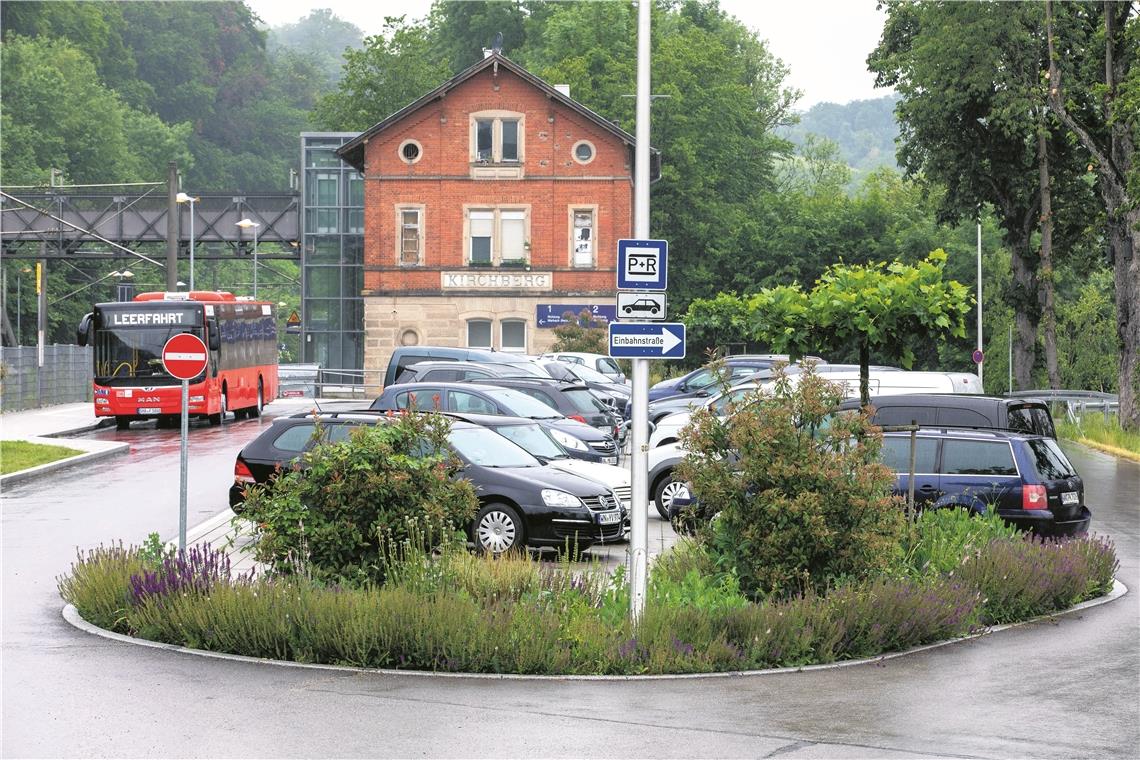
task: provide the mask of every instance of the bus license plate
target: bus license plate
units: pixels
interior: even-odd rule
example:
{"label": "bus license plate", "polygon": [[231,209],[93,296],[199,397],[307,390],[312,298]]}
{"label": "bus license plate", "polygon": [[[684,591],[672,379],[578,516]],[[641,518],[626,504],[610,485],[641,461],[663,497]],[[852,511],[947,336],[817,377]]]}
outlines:
{"label": "bus license plate", "polygon": [[621,518],[621,514],[619,510],[612,512],[599,514],[599,524],[605,525],[619,522]]}
{"label": "bus license plate", "polygon": [[1076,505],[1079,501],[1079,496],[1078,492],[1063,492],[1061,495],[1061,501],[1063,505]]}
{"label": "bus license plate", "polygon": [[139,408],[137,411],[138,414],[161,414],[161,408],[148,408]]}

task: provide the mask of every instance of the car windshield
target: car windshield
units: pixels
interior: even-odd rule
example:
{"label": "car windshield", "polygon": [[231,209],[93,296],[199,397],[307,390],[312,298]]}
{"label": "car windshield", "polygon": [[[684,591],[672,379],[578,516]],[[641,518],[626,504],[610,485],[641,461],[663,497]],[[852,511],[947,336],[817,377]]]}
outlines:
{"label": "car windshield", "polygon": [[488,467],[540,467],[539,461],[518,445],[492,430],[478,427],[466,428],[451,429],[448,435],[448,440],[454,450],[468,463]]}
{"label": "car windshield", "polygon": [[605,407],[588,389],[582,388],[563,389],[563,395],[570,400],[572,404],[577,410],[588,414],[592,414],[606,411]]}
{"label": "car windshield", "polygon": [[1035,467],[1040,477],[1045,481],[1066,479],[1076,475],[1075,470],[1055,441],[1047,438],[1040,439],[1029,439],[1027,443],[1034,456]]}
{"label": "car windshield", "polygon": [[517,444],[532,455],[546,459],[559,459],[568,457],[565,451],[550,435],[542,426],[533,423],[521,425],[506,425],[493,428],[499,434]]}
{"label": "car windshield", "polygon": [[505,366],[509,367],[515,374],[521,375],[548,378],[552,376],[540,366],[534,362],[524,361],[526,362],[508,363]]}
{"label": "car windshield", "polygon": [[489,389],[484,392],[486,396],[501,404],[513,416],[525,417],[535,419],[552,419],[563,418],[562,414],[550,406],[524,393],[513,389],[501,388]]}
{"label": "car windshield", "polygon": [[585,365],[575,365],[570,371],[580,379],[585,382],[590,382],[612,384],[616,384],[612,378]]}

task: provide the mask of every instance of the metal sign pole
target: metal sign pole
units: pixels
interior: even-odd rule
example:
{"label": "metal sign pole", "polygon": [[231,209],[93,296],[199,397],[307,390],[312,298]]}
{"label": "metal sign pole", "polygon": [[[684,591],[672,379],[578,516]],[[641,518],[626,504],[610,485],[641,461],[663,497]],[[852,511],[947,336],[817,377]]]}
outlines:
{"label": "metal sign pole", "polygon": [[[644,608],[647,582],[648,509],[648,428],[647,424],[648,360],[634,357],[632,365],[631,511],[630,551],[630,614],[633,622],[638,622]],[[643,0],[638,5],[638,23],[634,216],[635,238],[649,239],[649,220],[650,68],[650,3]]]}
{"label": "metal sign pole", "polygon": [[181,431],[180,454],[180,491],[179,514],[179,551],[185,551],[186,547],[187,517],[188,459],[188,407],[189,383],[188,379],[183,379],[181,393]]}

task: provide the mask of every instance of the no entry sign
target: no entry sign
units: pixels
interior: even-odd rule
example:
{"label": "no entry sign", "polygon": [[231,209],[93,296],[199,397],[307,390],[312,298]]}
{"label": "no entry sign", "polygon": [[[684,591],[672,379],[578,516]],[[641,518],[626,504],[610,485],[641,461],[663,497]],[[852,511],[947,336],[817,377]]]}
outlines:
{"label": "no entry sign", "polygon": [[171,337],[166,343],[162,351],[162,362],[167,373],[180,380],[189,380],[195,378],[205,370],[207,362],[207,348],[201,339],[194,335],[187,333],[183,333]]}

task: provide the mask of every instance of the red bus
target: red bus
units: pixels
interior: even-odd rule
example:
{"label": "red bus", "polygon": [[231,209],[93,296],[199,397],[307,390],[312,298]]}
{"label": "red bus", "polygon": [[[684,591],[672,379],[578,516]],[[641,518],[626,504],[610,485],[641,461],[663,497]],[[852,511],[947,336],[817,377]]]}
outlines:
{"label": "red bus", "polygon": [[77,344],[93,346],[95,414],[99,417],[115,417],[118,429],[126,429],[133,420],[157,419],[160,428],[180,424],[181,402],[181,381],[165,373],[160,355],[167,340],[177,333],[191,333],[202,339],[209,349],[207,369],[189,383],[189,415],[207,418],[212,426],[220,424],[229,410],[236,419],[259,417],[267,399],[275,399],[278,391],[277,328],[272,303],[255,301],[226,292],[195,291],[140,293],[132,301],[96,304],[78,325]]}

